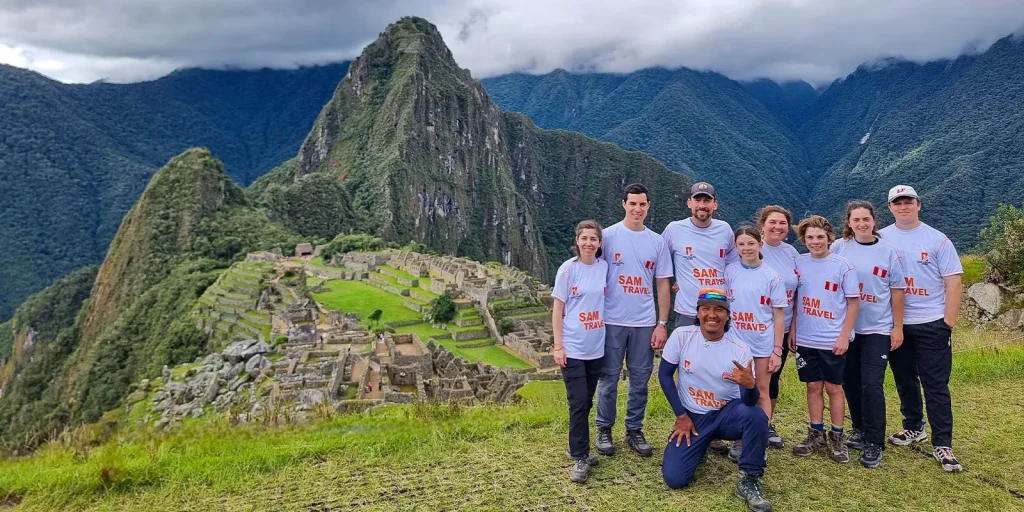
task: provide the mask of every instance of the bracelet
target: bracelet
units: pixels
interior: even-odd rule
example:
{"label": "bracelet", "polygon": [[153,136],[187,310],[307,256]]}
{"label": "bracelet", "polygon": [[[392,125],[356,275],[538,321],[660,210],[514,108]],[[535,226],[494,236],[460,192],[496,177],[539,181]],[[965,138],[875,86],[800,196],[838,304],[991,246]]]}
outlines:
{"label": "bracelet", "polygon": [[552,349],[554,350],[552,351],[560,351],[560,350],[564,351],[564,347],[557,347]]}
{"label": "bracelet", "polygon": [[780,357],[781,359],[782,353],[781,349],[778,353],[774,352],[772,354]]}

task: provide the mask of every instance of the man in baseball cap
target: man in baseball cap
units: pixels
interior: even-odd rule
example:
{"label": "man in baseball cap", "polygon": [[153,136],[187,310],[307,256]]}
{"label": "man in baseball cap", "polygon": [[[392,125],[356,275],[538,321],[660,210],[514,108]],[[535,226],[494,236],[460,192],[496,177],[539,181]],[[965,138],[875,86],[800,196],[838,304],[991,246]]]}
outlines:
{"label": "man in baseball cap", "polygon": [[[759,394],[753,375],[753,358],[748,347],[729,335],[729,304],[726,291],[716,288],[703,288],[696,295],[698,325],[679,327],[671,335],[665,347],[659,369],[659,382],[676,416],[676,421],[664,452],[662,470],[664,482],[674,490],[689,486],[713,439],[742,440],[743,449],[738,462],[740,472],[735,494],[747,502],[749,509],[760,512],[772,511],[772,505],[764,495],[761,479],[766,465],[768,419],[764,411],[756,406]],[[675,378],[678,373],[678,386]]]}
{"label": "man in baseball cap", "polygon": [[957,319],[962,292],[961,279],[963,268],[953,243],[942,232],[920,221],[921,201],[915,189],[907,185],[897,185],[888,192],[889,208],[895,219],[895,223],[880,230],[882,240],[896,249],[904,262],[906,282],[904,320],[904,343],[889,355],[889,361],[901,404],[900,410],[903,415],[903,428],[887,438],[892,445],[903,446],[924,442],[929,437],[923,425],[922,388],[932,435],[933,455],[946,472],[961,472],[963,467],[952,452],[953,414],[948,383],[952,366],[951,333]]}

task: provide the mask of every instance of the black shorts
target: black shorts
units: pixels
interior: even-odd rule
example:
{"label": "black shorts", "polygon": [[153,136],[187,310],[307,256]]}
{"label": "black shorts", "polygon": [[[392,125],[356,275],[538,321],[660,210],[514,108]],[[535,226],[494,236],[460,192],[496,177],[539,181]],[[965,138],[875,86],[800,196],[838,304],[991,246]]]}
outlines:
{"label": "black shorts", "polygon": [[809,382],[824,381],[834,384],[842,385],[845,369],[845,355],[836,355],[830,350],[819,349],[797,346],[796,363],[800,382]]}

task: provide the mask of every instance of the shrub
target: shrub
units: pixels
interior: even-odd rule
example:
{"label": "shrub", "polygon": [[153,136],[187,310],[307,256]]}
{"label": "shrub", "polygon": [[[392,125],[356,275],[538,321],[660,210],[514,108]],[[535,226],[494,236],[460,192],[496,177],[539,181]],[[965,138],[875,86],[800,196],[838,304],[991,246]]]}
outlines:
{"label": "shrub", "polygon": [[987,278],[992,281],[1019,287],[1024,285],[1024,211],[1013,206],[1004,204],[999,207],[996,214],[990,218],[990,226],[980,232],[981,248],[985,255],[985,260],[988,264],[989,272]]}
{"label": "shrub", "polygon": [[432,323],[437,324],[449,323],[454,319],[456,312],[456,307],[449,294],[443,294],[431,303],[431,309],[429,314],[429,318]]}
{"label": "shrub", "polygon": [[503,336],[509,334],[513,329],[513,323],[511,319],[507,318],[503,318],[499,323],[498,327],[499,333]]}

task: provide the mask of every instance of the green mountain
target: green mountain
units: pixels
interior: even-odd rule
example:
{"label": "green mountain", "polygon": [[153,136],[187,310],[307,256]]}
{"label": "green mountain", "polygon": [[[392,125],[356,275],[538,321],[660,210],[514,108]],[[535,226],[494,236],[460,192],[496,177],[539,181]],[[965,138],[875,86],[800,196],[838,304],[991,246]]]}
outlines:
{"label": "green mountain", "polygon": [[836,216],[847,199],[864,198],[884,205],[888,188],[898,183],[912,183],[923,197],[922,219],[948,234],[962,250],[975,245],[979,231],[1001,203],[1020,205],[1024,194],[1024,116],[1020,115],[1024,99],[1024,41],[1004,38],[983,54],[920,65],[904,62],[888,62],[872,67],[864,67],[828,88],[814,104],[800,130],[814,176],[819,177],[810,202],[812,210]]}
{"label": "green mountain", "polygon": [[[625,183],[644,181],[655,190],[651,222],[658,228],[684,215],[681,193],[688,181],[642,153],[630,153],[576,133],[542,130],[521,114],[502,112],[468,71],[458,67],[436,29],[423,19],[407,18],[391,26],[357,58],[314,124],[296,159],[255,182],[253,192],[273,216],[303,234],[324,236],[339,227],[403,243],[413,239],[443,252],[484,260],[496,260],[526,269],[545,280],[565,257],[575,221],[591,217],[607,223],[620,221],[619,196]],[[290,193],[298,200],[316,191],[318,208],[335,208],[333,212],[293,211],[295,201],[281,199]],[[296,186],[307,192],[295,195]],[[337,226],[325,221],[337,218]]]}
{"label": "green mountain", "polygon": [[695,178],[712,182],[719,191],[723,217],[732,222],[739,222],[750,218],[767,198],[801,212],[806,206],[806,165],[800,145],[791,131],[743,85],[720,74],[682,69],[650,68],[627,74],[571,74],[560,70],[541,76],[513,74],[483,80],[484,85],[501,108],[525,113],[541,127],[574,130],[628,149],[646,152],[672,168]]}
{"label": "green mountain", "polygon": [[121,220],[155,171],[171,157],[192,146],[208,146],[224,162],[231,176],[244,185],[293,155],[348,65],[344,64],[290,70],[230,71],[182,70],[152,82],[120,85],[100,83],[85,85],[66,85],[25,70],[0,65],[0,190],[4,190],[0,208],[0,320],[9,318],[15,307],[34,291],[77,268],[100,262]]}
{"label": "green mountain", "polygon": [[0,372],[0,432],[9,449],[32,447],[68,423],[92,422],[120,402],[132,382],[158,374],[163,365],[189,361],[206,352],[207,335],[193,326],[188,315],[205,289],[214,282],[221,268],[252,250],[291,246],[299,240],[291,233],[268,220],[262,211],[250,205],[242,189],[233,183],[208,150],[191,149],[173,159],[156,174],[123,221],[101,266],[76,272],[33,296],[17,310],[4,337],[13,338],[12,356]]}
{"label": "green mountain", "polygon": [[163,365],[193,360],[210,349],[208,336],[196,327],[190,313],[223,269],[249,251],[291,247],[301,239],[360,231],[403,243],[414,240],[440,252],[513,263],[546,278],[568,254],[574,223],[590,216],[608,224],[621,220],[620,196],[623,185],[639,180],[654,186],[651,226],[660,230],[668,221],[685,216],[681,199],[691,183],[645,154],[625,151],[574,132],[542,130],[521,114],[501,112],[468,72],[457,67],[435,27],[421,18],[405,18],[392,25],[358,57],[322,111],[297,156],[262,177],[245,192],[234,184],[208,149],[191,149],[176,157],[156,173],[120,225],[100,268],[79,271],[31,297],[0,330],[0,350],[10,358],[0,370],[0,439],[10,451],[31,449],[64,426],[94,421],[119,403],[137,380],[158,375]]}

